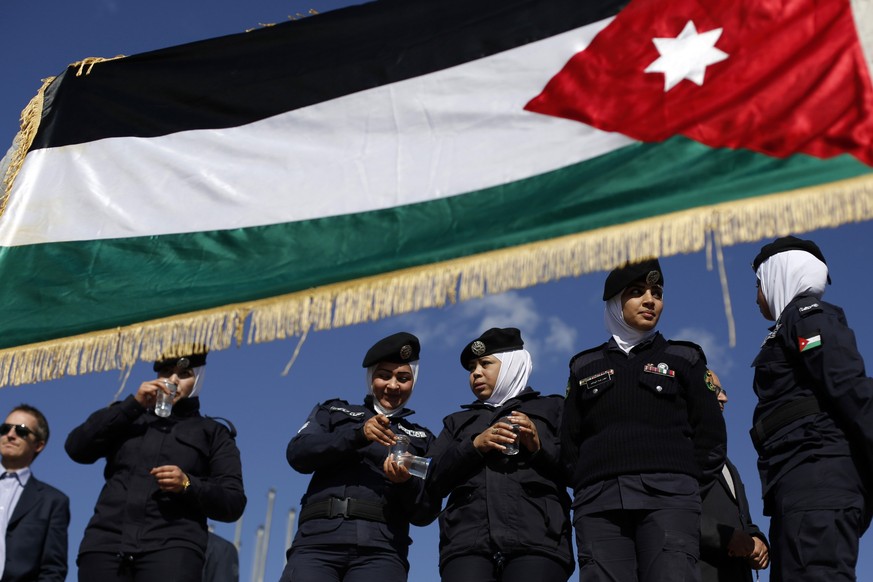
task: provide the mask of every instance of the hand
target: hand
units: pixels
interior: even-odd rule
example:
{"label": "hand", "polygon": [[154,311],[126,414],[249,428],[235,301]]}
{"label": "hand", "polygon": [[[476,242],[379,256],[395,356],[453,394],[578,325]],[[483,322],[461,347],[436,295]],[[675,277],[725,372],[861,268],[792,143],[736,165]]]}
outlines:
{"label": "hand", "polygon": [[142,383],[134,396],[135,400],[144,408],[148,409],[154,407],[158,392],[160,391],[168,394],[170,393],[162,379],[156,379]]}
{"label": "hand", "polygon": [[362,430],[365,437],[369,441],[379,443],[389,447],[396,443],[393,432],[390,428],[390,422],[387,416],[380,414],[369,419],[365,422]]}
{"label": "hand", "polygon": [[479,452],[484,454],[491,450],[497,450],[503,452],[506,444],[514,442],[516,437],[512,429],[511,425],[503,422],[497,422],[475,437],[473,445]]}
{"label": "hand", "polygon": [[189,480],[187,476],[178,466],[170,465],[165,465],[151,469],[150,474],[156,478],[158,486],[161,490],[173,493],[180,493],[185,490],[184,483]]}
{"label": "hand", "polygon": [[406,467],[393,461],[392,456],[389,454],[386,458],[383,464],[383,469],[387,478],[393,483],[398,484],[404,483],[410,479],[411,475]]}
{"label": "hand", "polygon": [[755,546],[747,560],[752,569],[759,570],[766,569],[769,564],[769,553],[767,545],[757,536],[752,536]]}
{"label": "hand", "polygon": [[515,423],[519,428],[519,443],[532,453],[539,451],[541,447],[541,443],[539,439],[537,429],[535,423],[526,415],[518,411],[513,411],[510,416],[514,425]]}
{"label": "hand", "polygon": [[735,557],[746,558],[750,557],[755,547],[754,538],[742,530],[735,529],[728,543],[727,549],[729,557]]}

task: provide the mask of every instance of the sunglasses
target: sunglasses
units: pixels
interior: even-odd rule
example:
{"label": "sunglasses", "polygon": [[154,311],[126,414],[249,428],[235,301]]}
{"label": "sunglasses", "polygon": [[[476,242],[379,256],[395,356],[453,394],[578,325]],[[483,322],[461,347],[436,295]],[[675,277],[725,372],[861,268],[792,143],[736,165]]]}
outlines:
{"label": "sunglasses", "polygon": [[6,436],[10,430],[10,429],[14,428],[16,435],[20,438],[24,439],[31,435],[36,433],[24,424],[19,424],[15,425],[8,423],[4,423],[0,425],[0,436]]}

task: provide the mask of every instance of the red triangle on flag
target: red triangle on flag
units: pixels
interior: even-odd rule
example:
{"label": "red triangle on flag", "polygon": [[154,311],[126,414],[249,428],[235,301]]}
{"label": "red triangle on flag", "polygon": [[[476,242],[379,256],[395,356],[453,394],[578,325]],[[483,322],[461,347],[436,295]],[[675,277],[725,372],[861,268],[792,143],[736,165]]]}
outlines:
{"label": "red triangle on flag", "polygon": [[[774,1],[740,0],[634,0],[581,52],[576,54],[527,106],[526,110],[580,121],[605,131],[619,132],[641,141],[663,141],[678,133],[712,147],[743,148],[779,157],[800,153],[826,158],[846,153],[873,167],[873,88],[854,23],[849,0],[800,0]],[[692,74],[687,74],[670,88],[660,59],[664,47],[685,50],[673,63],[703,58],[717,51],[728,56],[720,60],[710,58]],[[701,38],[716,39],[713,46],[701,49]],[[688,32],[690,22],[697,36]]]}

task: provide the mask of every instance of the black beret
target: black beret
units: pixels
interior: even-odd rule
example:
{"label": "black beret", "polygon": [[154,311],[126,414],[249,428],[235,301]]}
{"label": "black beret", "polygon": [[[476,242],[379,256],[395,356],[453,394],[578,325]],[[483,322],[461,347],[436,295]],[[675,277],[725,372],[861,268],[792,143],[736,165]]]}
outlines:
{"label": "black beret", "polygon": [[383,362],[399,363],[403,364],[418,360],[420,352],[420,343],[418,337],[406,332],[399,332],[382,339],[375,343],[367,352],[363,360],[362,366],[366,368],[378,363]]}
{"label": "black beret", "polygon": [[641,279],[651,286],[657,284],[663,286],[664,282],[663,275],[658,259],[650,259],[640,262],[627,264],[610,272],[605,281],[603,296],[603,300],[606,301],[619,293],[629,285],[634,282]]}
{"label": "black beret", "polygon": [[205,365],[208,351],[202,346],[192,346],[176,346],[167,350],[159,359],[154,362],[153,369],[156,372],[171,366],[183,369],[199,367]]}
{"label": "black beret", "polygon": [[483,333],[476,339],[469,343],[462,351],[460,357],[461,365],[466,369],[469,362],[473,359],[496,353],[504,352],[522,349],[524,344],[520,332],[517,328],[491,328]]}
{"label": "black beret", "polygon": [[826,261],[820,249],[813,241],[801,239],[793,236],[786,236],[777,239],[773,242],[763,246],[761,250],[754,260],[752,264],[753,271],[757,272],[761,264],[771,257],[779,253],[791,250],[798,250],[805,251],[811,254],[821,261],[826,265]]}

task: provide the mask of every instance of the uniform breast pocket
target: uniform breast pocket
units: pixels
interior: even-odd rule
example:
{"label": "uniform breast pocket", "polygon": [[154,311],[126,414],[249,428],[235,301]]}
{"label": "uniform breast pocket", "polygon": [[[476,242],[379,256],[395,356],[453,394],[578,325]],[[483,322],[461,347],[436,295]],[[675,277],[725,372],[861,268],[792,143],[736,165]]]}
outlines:
{"label": "uniform breast pocket", "polygon": [[614,376],[610,375],[599,378],[588,379],[587,381],[581,381],[579,385],[582,400],[592,400],[598,398],[604,393],[614,386],[615,382]]}
{"label": "uniform breast pocket", "polygon": [[646,390],[666,398],[675,398],[679,391],[679,384],[675,376],[669,376],[660,374],[648,373],[642,373],[640,380],[641,386]]}
{"label": "uniform breast pocket", "polygon": [[169,453],[172,458],[172,463],[180,467],[183,471],[192,473],[197,476],[208,476],[210,455],[209,444],[201,435],[182,432],[175,434],[176,442]]}

